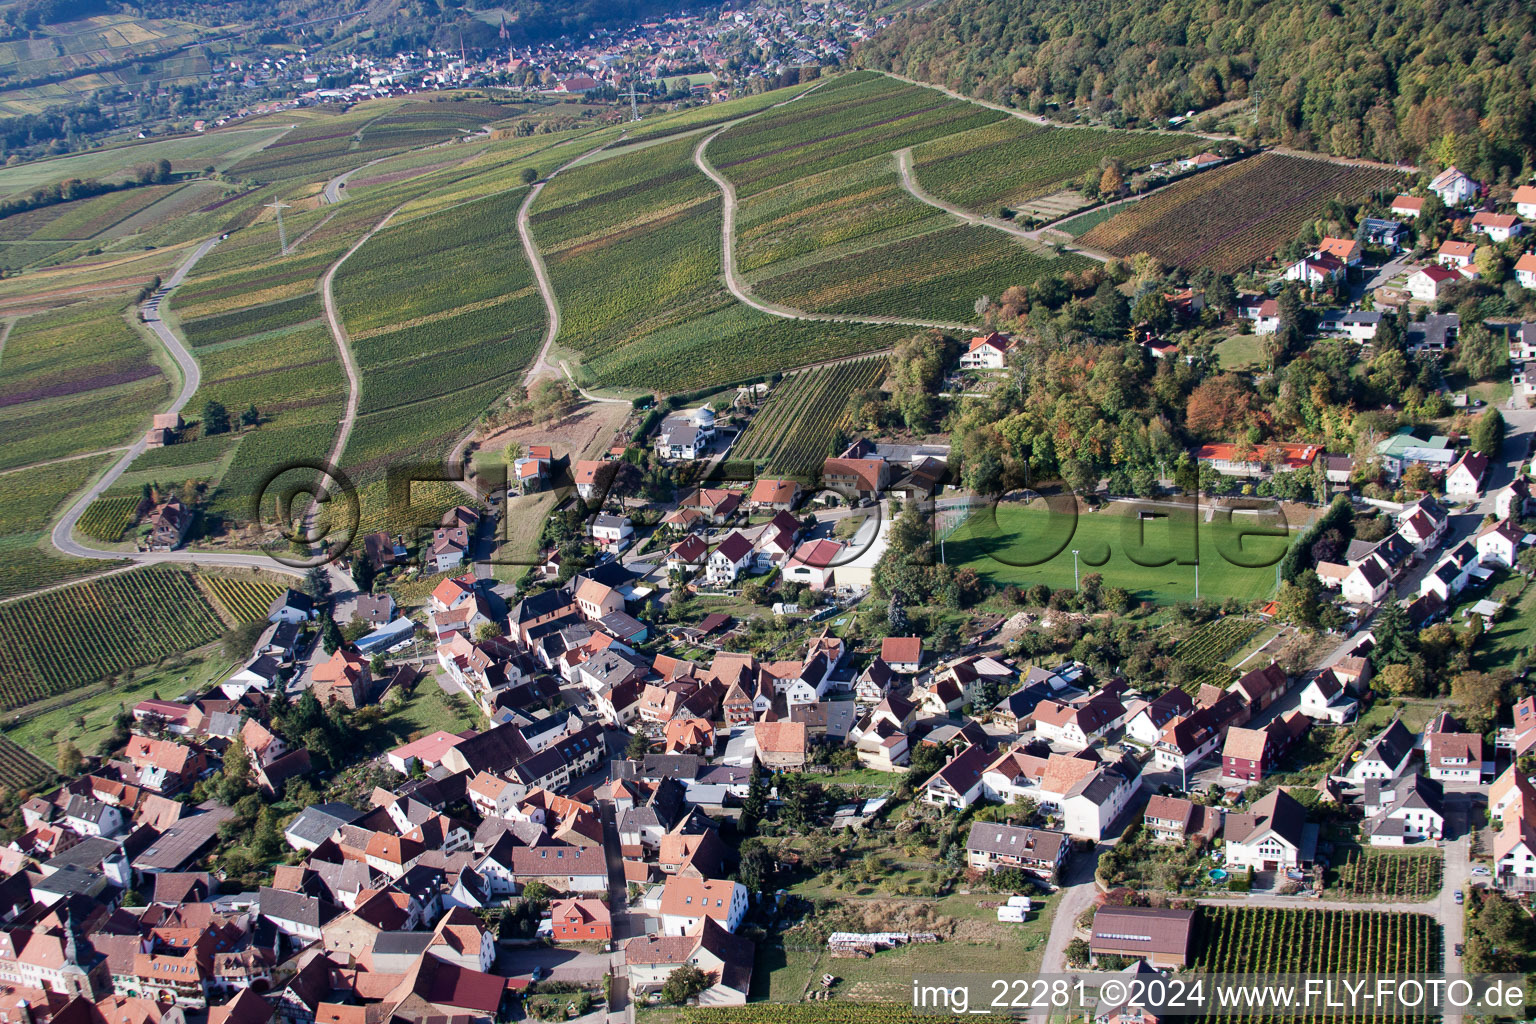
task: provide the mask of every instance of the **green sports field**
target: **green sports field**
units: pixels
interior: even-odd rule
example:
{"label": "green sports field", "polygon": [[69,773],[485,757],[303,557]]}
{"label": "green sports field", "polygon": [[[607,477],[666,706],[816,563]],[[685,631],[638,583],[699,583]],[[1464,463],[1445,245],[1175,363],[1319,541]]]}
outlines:
{"label": "green sports field", "polygon": [[1027,587],[1041,582],[1052,589],[1073,588],[1073,549],[1078,550],[1079,574],[1100,573],[1106,586],[1123,587],[1135,599],[1167,604],[1194,600],[1196,566],[1180,562],[1199,560],[1199,597],[1216,601],[1231,598],[1251,602],[1274,594],[1277,565],[1287,542],[1257,516],[1235,517],[1233,522],[1193,522],[1186,518],[1177,526],[1172,518],[1139,519],[1134,509],[1145,507],[1119,503],[1099,512],[1053,514],[1039,501],[1027,504],[1007,502],[975,512],[943,540],[943,554],[949,565],[973,568],[994,584]]}

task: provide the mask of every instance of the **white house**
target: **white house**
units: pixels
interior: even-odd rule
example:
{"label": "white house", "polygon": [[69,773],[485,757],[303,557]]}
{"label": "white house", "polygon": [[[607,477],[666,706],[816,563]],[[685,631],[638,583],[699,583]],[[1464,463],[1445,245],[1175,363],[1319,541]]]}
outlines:
{"label": "white house", "polygon": [[[1100,840],[1139,790],[1141,777],[1133,761],[1100,763],[1086,755],[1053,754],[1041,758],[1016,747],[985,763],[978,774],[971,802],[981,795],[1006,803],[1025,797],[1062,818],[1062,828],[1067,834]],[[980,748],[971,747],[961,757]]]}
{"label": "white house", "polygon": [[1433,592],[1447,607],[1452,597],[1460,593],[1477,573],[1479,565],[1478,552],[1472,543],[1464,541],[1451,551],[1446,553],[1428,574],[1420,582],[1420,597]]}
{"label": "white house", "polygon": [[1270,297],[1260,304],[1254,318],[1254,328],[1256,334],[1269,334],[1276,333],[1279,329],[1280,322],[1278,301]]}
{"label": "white house", "polygon": [[1006,368],[1006,356],[1016,347],[1009,336],[998,332],[993,332],[985,336],[972,337],[967,350],[961,355],[960,366],[964,369],[1000,370]]}
{"label": "white house", "polygon": [[1480,453],[1468,452],[1447,471],[1444,484],[1447,497],[1453,499],[1474,500],[1480,496],[1482,480],[1488,465],[1488,459]]}
{"label": "white house", "polygon": [[1523,518],[1532,500],[1530,485],[1525,477],[1517,477],[1510,485],[1495,493],[1495,515],[1500,519],[1507,519],[1511,517]]}
{"label": "white house", "polygon": [[1508,520],[1503,520],[1485,528],[1476,536],[1475,543],[1480,565],[1493,565],[1508,568],[1515,566],[1523,537],[1523,532]]}
{"label": "white house", "polygon": [[1227,813],[1223,823],[1225,866],[1228,870],[1248,868],[1257,871],[1293,870],[1302,866],[1307,823],[1304,807],[1282,790],[1276,789],[1260,799],[1245,814]]}
{"label": "white house", "polygon": [[1522,287],[1536,289],[1536,253],[1527,253],[1520,256],[1516,262],[1514,268],[1517,280]]}
{"label": "white house", "polygon": [[1432,302],[1439,298],[1441,292],[1452,284],[1463,279],[1460,274],[1443,266],[1431,265],[1419,269],[1408,277],[1407,288],[1411,297],[1419,302]]}
{"label": "white house", "polygon": [[1372,846],[1401,846],[1412,840],[1435,839],[1442,837],[1444,828],[1443,793],[1440,783],[1422,775],[1415,774],[1405,776],[1389,787],[1376,784],[1368,786],[1364,803],[1365,820],[1364,827]]}
{"label": "white house", "polygon": [[833,582],[834,568],[839,562],[845,545],[830,539],[819,539],[805,542],[795,549],[792,556],[783,566],[783,576],[788,582],[806,584],[812,591],[822,591]]}
{"label": "white house", "polygon": [[634,535],[633,525],[628,517],[605,514],[600,514],[594,518],[591,529],[592,538],[597,545],[612,550],[621,550]]}
{"label": "white house", "polygon": [[1507,214],[1497,214],[1484,211],[1475,214],[1471,220],[1471,231],[1486,234],[1493,242],[1502,243],[1524,232],[1524,226],[1516,216]]}
{"label": "white house", "polygon": [[716,435],[715,416],[712,410],[705,406],[691,411],[674,414],[664,419],[657,435],[656,450],[661,457],[689,461],[697,459],[708,451]]}
{"label": "white house", "polygon": [[1358,758],[1353,751],[1340,766],[1341,770],[1333,777],[1340,783],[1359,787],[1370,781],[1393,782],[1407,770],[1415,745],[1415,739],[1399,719],[1395,720],[1358,752]]}
{"label": "white house", "polygon": [[1394,216],[1415,219],[1422,213],[1425,200],[1419,197],[1413,197],[1405,194],[1401,194],[1394,199],[1390,211]]}
{"label": "white house", "polygon": [[1404,510],[1398,517],[1398,533],[1421,553],[1439,545],[1449,521],[1448,512],[1432,497],[1426,498]]}
{"label": "white house", "polygon": [[1454,206],[1475,198],[1479,191],[1479,184],[1454,166],[1450,166],[1438,174],[1430,183],[1429,190],[1437,194],[1446,206]]}
{"label": "white house", "polygon": [[1385,597],[1391,586],[1391,578],[1376,559],[1368,557],[1352,568],[1341,584],[1341,592],[1347,603],[1376,605]]}
{"label": "white house", "polygon": [[1183,690],[1176,687],[1167,691],[1131,714],[1126,726],[1126,735],[1148,747],[1155,746],[1164,729],[1174,718],[1190,714],[1194,709],[1193,699]]}
{"label": "white house", "polygon": [[1514,189],[1511,198],[1515,205],[1517,215],[1523,218],[1530,219],[1536,218],[1536,186],[1530,185],[1523,185]]}
{"label": "white house", "polygon": [[734,582],[738,576],[746,567],[753,557],[752,543],[738,531],[732,531],[716,548],[710,555],[706,566],[708,580],[713,584],[722,585]]}
{"label": "white house", "polygon": [[1299,710],[1310,719],[1341,725],[1351,720],[1358,711],[1358,701],[1346,693],[1343,686],[1331,669],[1324,669],[1301,690]]}
{"label": "white house", "polygon": [[707,542],[697,534],[691,534],[670,548],[666,560],[667,571],[689,573],[702,568],[708,560],[709,552]]}
{"label": "white house", "polygon": [[1448,240],[1443,242],[1437,251],[1437,261],[1441,266],[1458,271],[1463,271],[1474,266],[1476,250],[1475,243],[1456,240]]}
{"label": "white house", "polygon": [[1160,771],[1179,771],[1186,774],[1194,769],[1205,759],[1215,753],[1223,738],[1217,714],[1210,708],[1201,708],[1188,715],[1174,719],[1165,726],[1154,747],[1154,763]]}
{"label": "white house", "polygon": [[1300,282],[1310,288],[1322,288],[1345,274],[1345,264],[1337,258],[1327,254],[1315,254],[1297,261],[1288,267],[1284,274],[1284,279]]}
{"label": "white house", "polygon": [[1037,705],[1031,716],[1037,735],[1051,742],[1073,749],[1088,749],[1107,733],[1125,722],[1126,708],[1119,700],[1101,692],[1081,703],[1067,704],[1046,700]]}
{"label": "white house", "polygon": [[734,932],[741,922],[747,910],[748,895],[745,886],[738,882],[672,875],[667,878],[661,897],[660,905],[662,934],[673,936],[686,935],[706,916],[728,931]]}
{"label": "white house", "polygon": [[1426,727],[1424,735],[1424,752],[1426,768],[1431,779],[1441,782],[1461,782],[1480,783],[1494,771],[1495,762],[1481,735],[1468,732],[1448,713],[1442,712]]}

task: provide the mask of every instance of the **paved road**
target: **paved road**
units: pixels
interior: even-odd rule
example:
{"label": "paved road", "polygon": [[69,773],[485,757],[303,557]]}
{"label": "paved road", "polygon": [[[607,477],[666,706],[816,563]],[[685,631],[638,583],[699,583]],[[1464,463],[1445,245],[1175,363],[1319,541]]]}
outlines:
{"label": "paved road", "polygon": [[524,252],[531,267],[547,312],[547,324],[544,341],[537,358],[525,376],[525,386],[530,386],[541,376],[558,374],[557,369],[548,362],[548,354],[559,332],[561,316],[559,302],[548,276],[547,269],[533,237],[530,224],[531,207],[547,183],[562,171],[607,147],[610,143],[604,143],[553,170],[547,177],[533,185],[518,210],[516,224]]}
{"label": "paved road", "polygon": [[[209,566],[256,567],[302,575],[302,571],[280,566],[267,556],[183,551],[146,553],[124,552],[87,547],[73,539],[73,530],[90,504],[116,482],[148,445],[141,436],[109,470],[84,493],[55,524],[51,534],[52,545],[64,554],[75,557],[118,561],[126,558],[138,563],[169,562]],[[200,385],[201,373],[198,363],[160,316],[159,308],[166,295],[183,281],[197,262],[217,244],[218,239],[209,239],[197,247],[175,272],[141,307],[145,322],[175,360],[182,374],[182,386],[166,412],[178,413],[185,409]]]}
{"label": "paved road", "polygon": [[322,192],[322,202],[326,204],[335,204],[346,198],[345,188],[350,178],[359,172],[388,158],[381,157],[349,170],[330,180],[325,186]]}
{"label": "paved road", "polygon": [[[984,329],[977,325],[915,320],[881,316],[859,317],[811,313],[757,299],[737,274],[734,258],[734,224],[737,201],[734,186],[709,163],[706,154],[708,145],[722,133],[732,127],[758,115],[754,114],[728,123],[701,139],[693,153],[694,164],[722,191],[722,275],[727,288],[738,301],[762,312],[787,319],[822,322],[878,324],[919,327],[949,331],[978,332]],[[811,94],[809,90],[794,99]]]}

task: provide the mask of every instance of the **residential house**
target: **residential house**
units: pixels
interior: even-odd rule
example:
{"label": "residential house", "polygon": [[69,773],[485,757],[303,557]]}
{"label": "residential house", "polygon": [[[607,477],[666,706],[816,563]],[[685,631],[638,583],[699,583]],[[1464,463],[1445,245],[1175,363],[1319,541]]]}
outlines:
{"label": "residential house", "polygon": [[1492,775],[1495,764],[1492,750],[1487,749],[1481,735],[1469,732],[1447,712],[1441,712],[1426,728],[1424,734],[1424,758],[1429,777],[1437,781],[1480,783]]}
{"label": "residential house", "polygon": [[799,501],[801,493],[800,484],[793,480],[764,477],[756,480],[748,497],[750,507],[757,510],[783,511],[790,512]]}
{"label": "residential house", "polygon": [[1517,215],[1522,218],[1531,219],[1536,219],[1536,185],[1520,185],[1514,189],[1510,200],[1515,204]]}
{"label": "residential house", "polygon": [[1480,184],[1452,165],[1433,177],[1428,187],[1430,191],[1438,195],[1447,207],[1455,206],[1474,198],[1479,194]]}
{"label": "residential house", "polygon": [[715,549],[710,555],[706,568],[707,577],[710,583],[719,586],[727,585],[734,582],[751,560],[753,555],[752,543],[740,531],[732,531]]}
{"label": "residential house", "polygon": [[833,583],[835,567],[841,563],[845,545],[833,539],[819,539],[805,542],[795,548],[793,554],[784,565],[783,574],[787,582],[807,585],[813,592],[821,592]]}
{"label": "residential house", "polygon": [[612,938],[611,913],[605,900],[598,898],[564,898],[551,901],[551,935],[556,942],[606,942]]}
{"label": "residential house", "polygon": [[1035,709],[1031,717],[1036,734],[1049,741],[1073,749],[1086,749],[1094,745],[1110,731],[1125,723],[1126,707],[1117,699],[1102,691],[1080,703],[1061,703],[1053,700],[1041,702]]}
{"label": "residential house", "polygon": [[616,464],[603,460],[578,460],[572,468],[572,476],[579,496],[583,502],[599,501],[605,493],[608,482],[616,470]]}
{"label": "residential house", "polygon": [[656,450],[660,457],[690,461],[698,459],[709,451],[716,435],[715,416],[712,410],[705,406],[691,411],[670,415],[663,420],[657,435]]}
{"label": "residential house", "polygon": [[1390,575],[1383,569],[1378,561],[1372,558],[1368,558],[1355,565],[1343,578],[1340,589],[1345,601],[1353,604],[1370,605],[1378,604],[1390,592],[1392,581]]}
{"label": "residential house", "polygon": [[1317,252],[1324,255],[1331,256],[1347,266],[1357,266],[1362,262],[1364,254],[1362,244],[1354,238],[1346,238],[1326,236],[1318,243]]}
{"label": "residential house", "polygon": [[1439,265],[1461,273],[1465,276],[1471,276],[1475,260],[1476,243],[1453,240],[1444,241],[1437,251],[1436,258]]}
{"label": "residential house", "polygon": [[149,551],[159,552],[170,551],[180,546],[193,521],[194,512],[178,500],[173,499],[152,509],[145,519],[148,529],[144,539]]}
{"label": "residential house", "polygon": [[1430,303],[1439,299],[1443,291],[1453,284],[1463,280],[1462,275],[1442,265],[1429,265],[1417,270],[1408,277],[1407,289],[1411,298],[1420,302]]}
{"label": "residential house", "polygon": [[1506,519],[1483,528],[1477,535],[1474,541],[1480,565],[1513,568],[1517,563],[1519,551],[1524,539],[1524,532],[1510,520]]}
{"label": "residential house", "polygon": [[1063,832],[988,822],[974,822],[969,831],[966,844],[968,866],[973,870],[994,871],[1003,868],[1018,868],[1047,880],[1055,880],[1070,851],[1070,838]]}
{"label": "residential house", "polygon": [[1344,277],[1346,270],[1344,263],[1331,255],[1323,254],[1316,254],[1303,258],[1288,266],[1283,275],[1285,280],[1298,281],[1308,288],[1321,289]]}
{"label": "residential house", "polygon": [[1206,444],[1196,451],[1197,461],[1203,465],[1209,465],[1223,474],[1247,477],[1267,476],[1273,471],[1281,470],[1292,471],[1309,468],[1324,451],[1321,445],[1275,442],[1259,446],[1248,446],[1224,443]]}
{"label": "residential house", "polygon": [[666,558],[667,573],[692,573],[703,567],[707,561],[709,551],[707,542],[697,534],[690,534],[670,548]]}
{"label": "residential house", "polygon": [[289,588],[276,598],[268,608],[268,622],[302,623],[316,616],[313,599],[308,595]]}
{"label": "residential house", "polygon": [[713,919],[705,918],[685,937],[676,937],[657,934],[637,936],[624,944],[624,960],[631,991],[647,997],[660,991],[669,976],[682,965],[692,965],[703,973],[709,986],[697,998],[700,1006],[738,1006],[746,1003],[750,988],[755,955],[754,943],[719,926]]}
{"label": "residential house", "polygon": [[916,673],[920,669],[923,658],[922,637],[886,637],[882,642],[880,659],[895,673],[909,675]]}
{"label": "residential house", "polygon": [[1367,217],[1362,222],[1362,234],[1367,245],[1384,247],[1390,252],[1396,252],[1402,248],[1402,237],[1405,232],[1404,226],[1395,220]]}
{"label": "residential house", "polygon": [[1487,457],[1477,452],[1468,451],[1447,471],[1444,484],[1447,497],[1451,499],[1475,500],[1480,496],[1482,481],[1488,465]]}
{"label": "residential house", "polygon": [[1335,781],[1352,786],[1362,786],[1369,780],[1392,783],[1407,770],[1416,745],[1415,738],[1402,723],[1400,719],[1394,719],[1389,726],[1370,740],[1363,749],[1347,755],[1334,776]]}
{"label": "residential house", "polygon": [[597,546],[609,551],[620,551],[629,543],[635,532],[629,517],[606,514],[599,514],[593,519],[591,527],[591,536]]}
{"label": "residential house", "polygon": [[1421,214],[1425,200],[1419,197],[1412,197],[1401,193],[1393,201],[1389,211],[1395,216],[1404,217],[1411,219],[1415,219]]}
{"label": "residential house", "polygon": [[996,370],[1005,369],[1007,354],[1016,347],[1011,338],[1007,335],[995,331],[983,336],[973,337],[960,359],[961,369]]}
{"label": "residential house", "polygon": [[1363,828],[1372,846],[1401,846],[1412,840],[1439,839],[1444,831],[1443,789],[1440,783],[1423,775],[1407,774],[1389,787],[1377,782],[1368,783],[1363,805],[1366,818]]}
{"label": "residential house", "polygon": [[1227,813],[1223,825],[1225,865],[1228,870],[1280,871],[1297,869],[1311,862],[1315,850],[1317,828],[1309,828],[1303,806],[1282,789],[1276,789],[1258,800],[1244,813]]}
{"label": "residential house", "polygon": [[1524,226],[1517,216],[1506,214],[1502,214],[1480,211],[1471,218],[1470,227],[1471,231],[1486,234],[1494,243],[1505,243],[1511,238],[1524,232]]}
{"label": "residential house", "polygon": [[1208,842],[1215,838],[1223,816],[1219,809],[1196,804],[1189,800],[1172,796],[1152,795],[1143,814],[1143,826],[1152,834],[1154,842],[1184,844],[1194,840]]}
{"label": "residential house", "polygon": [[1235,727],[1228,730],[1222,753],[1222,768],[1221,779],[1224,785],[1247,785],[1261,780],[1297,739],[1304,735],[1309,724],[1308,718],[1297,710],[1283,716],[1274,718],[1262,727],[1254,729]]}
{"label": "residential house", "polygon": [[774,771],[795,771],[803,768],[808,760],[807,729],[804,722],[782,721],[759,721],[753,726],[758,758],[767,769]]}
{"label": "residential house", "polygon": [[727,931],[734,932],[746,914],[748,901],[746,888],[738,882],[673,875],[666,879],[661,897],[660,912],[662,934],[672,936],[686,935],[696,927],[703,918],[708,918]]}
{"label": "residential house", "polygon": [[1523,287],[1529,289],[1536,289],[1536,252],[1522,254],[1517,258],[1514,268],[1517,282]]}
{"label": "residential house", "polygon": [[825,489],[834,491],[849,499],[877,498],[890,484],[890,465],[885,459],[830,457],[823,462],[822,484]]}
{"label": "residential house", "polygon": [[1358,701],[1346,692],[1342,683],[1331,669],[1324,668],[1301,691],[1299,709],[1302,714],[1314,720],[1341,725],[1353,719],[1358,714]]}

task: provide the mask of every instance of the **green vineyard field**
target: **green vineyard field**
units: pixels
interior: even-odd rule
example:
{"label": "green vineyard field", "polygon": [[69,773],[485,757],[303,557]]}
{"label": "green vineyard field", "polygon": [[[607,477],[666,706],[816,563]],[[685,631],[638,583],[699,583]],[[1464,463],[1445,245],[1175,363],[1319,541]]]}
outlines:
{"label": "green vineyard field", "polygon": [[212,600],[215,606],[223,611],[225,622],[235,624],[266,621],[271,604],[283,591],[283,587],[265,580],[208,573],[196,575],[197,583]]}
{"label": "green vineyard field", "polygon": [[150,567],[96,579],[0,605],[0,708],[8,709],[86,684],[115,673],[206,644],[219,636],[224,625],[186,571],[162,567]]}
{"label": "green vineyard field", "polygon": [[854,392],[879,385],[888,367],[883,358],[850,361],[789,375],[781,382],[731,453],[734,458],[763,462],[767,473],[810,478],[831,453],[829,445],[834,435],[847,423],[846,402]]}

